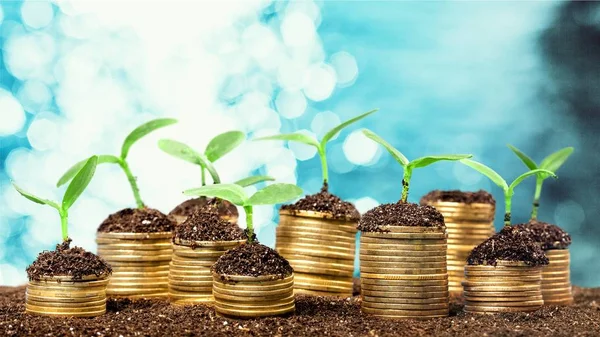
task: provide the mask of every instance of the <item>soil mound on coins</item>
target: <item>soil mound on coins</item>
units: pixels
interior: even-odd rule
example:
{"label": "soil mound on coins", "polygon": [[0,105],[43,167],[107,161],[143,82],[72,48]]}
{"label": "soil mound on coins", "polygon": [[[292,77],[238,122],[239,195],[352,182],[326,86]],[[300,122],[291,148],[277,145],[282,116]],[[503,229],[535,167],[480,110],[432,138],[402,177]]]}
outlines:
{"label": "soil mound on coins", "polygon": [[486,191],[480,190],[476,192],[472,192],[456,190],[443,191],[439,190],[435,190],[430,192],[424,196],[420,200],[420,204],[425,205],[431,202],[436,202],[440,201],[445,202],[453,202],[469,204],[476,203],[480,203],[489,204],[495,206],[496,202],[492,195]]}
{"label": "soil mound on coins", "polygon": [[534,242],[538,243],[543,250],[558,249],[566,249],[572,242],[571,236],[565,231],[559,227],[555,225],[535,220],[530,220],[528,223],[519,225],[518,227],[529,233]]}
{"label": "soil mound on coins", "polygon": [[502,230],[485,241],[473,249],[468,257],[467,261],[469,265],[479,265],[483,264],[492,265],[496,265],[497,260],[516,261],[521,261],[531,266],[548,265],[549,261],[544,252],[536,242],[534,242],[528,232],[517,226],[505,226]]}
{"label": "soil mound on coins", "polygon": [[272,275],[277,275],[281,278],[285,278],[293,273],[293,269],[287,260],[274,250],[257,242],[253,242],[240,245],[230,250],[220,257],[212,267],[212,271],[218,274],[223,275],[257,276]]}
{"label": "soil mound on coins", "polygon": [[169,232],[173,230],[176,224],[175,220],[171,217],[164,214],[156,209],[149,208],[135,209],[127,208],[110,215],[107,219],[106,218],[98,228],[98,232],[107,232],[126,233],[130,232],[135,233],[144,233]]}
{"label": "soil mound on coins", "polygon": [[95,275],[97,276],[110,274],[112,271],[111,267],[100,257],[79,247],[70,248],[70,239],[62,243],[57,245],[55,251],[44,251],[39,254],[37,258],[26,270],[29,280],[39,280],[45,277],[62,276],[70,276],[75,280],[79,280],[85,276]]}
{"label": "soil mound on coins", "polygon": [[328,185],[326,182],[319,193],[311,195],[308,195],[293,204],[288,205],[284,205],[280,208],[283,210],[288,210],[292,212],[299,211],[313,211],[331,214],[336,219],[347,219],[352,221],[356,221],[360,219],[360,214],[353,204],[342,200],[338,197],[328,192]]}
{"label": "soil mound on coins", "polygon": [[208,213],[194,212],[182,224],[175,227],[174,234],[174,238],[177,239],[195,241],[229,241],[246,239],[246,236],[241,228],[236,225],[221,219],[217,213]]}
{"label": "soil mound on coins", "polygon": [[217,212],[220,216],[237,217],[239,216],[236,206],[228,201],[216,198],[208,198],[203,196],[203,197],[196,198],[185,201],[173,209],[168,215],[189,216],[196,212]]}
{"label": "soil mound on coins", "polygon": [[397,202],[399,203],[383,204],[372,209],[365,213],[359,222],[358,230],[365,232],[384,232],[383,226],[411,226],[434,227],[445,227],[443,215],[433,207],[425,205],[421,206],[413,203]]}

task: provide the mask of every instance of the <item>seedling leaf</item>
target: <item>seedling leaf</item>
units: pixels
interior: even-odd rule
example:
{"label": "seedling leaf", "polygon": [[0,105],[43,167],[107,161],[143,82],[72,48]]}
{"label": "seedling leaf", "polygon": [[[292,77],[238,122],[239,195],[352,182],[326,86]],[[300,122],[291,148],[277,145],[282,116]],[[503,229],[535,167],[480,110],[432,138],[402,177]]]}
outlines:
{"label": "seedling leaf", "polygon": [[363,134],[369,138],[383,146],[390,154],[399,163],[404,167],[405,167],[409,164],[409,160],[399,151],[386,141],[376,134],[368,129],[364,129]]}
{"label": "seedling leaf", "polygon": [[495,171],[487,166],[483,164],[470,159],[461,159],[460,162],[472,168],[477,171],[486,176],[496,184],[502,188],[505,192],[508,191],[509,186],[503,178]]}
{"label": "seedling leaf", "polygon": [[271,205],[280,203],[292,200],[302,195],[303,192],[301,188],[293,184],[277,183],[268,186],[258,191],[247,200],[245,205],[250,205],[254,206],[259,205]]}
{"label": "seedling leaf", "polygon": [[245,134],[240,131],[230,131],[218,135],[211,140],[207,146],[204,154],[210,162],[214,162],[240,145],[245,139]]}
{"label": "seedling leaf", "polygon": [[536,169],[529,171],[522,174],[515,179],[510,185],[508,189],[509,191],[513,191],[516,186],[520,184],[523,180],[530,176],[535,175],[540,175],[540,174],[544,176],[544,178],[550,177],[557,178],[557,176],[551,171],[544,169]]}
{"label": "seedling leaf", "polygon": [[427,156],[416,159],[410,162],[409,165],[414,168],[420,168],[428,166],[436,162],[441,161],[455,161],[463,159],[471,158],[473,156],[469,154],[461,154],[457,155],[441,155]]}
{"label": "seedling leaf", "polygon": [[560,168],[572,153],[575,149],[572,147],[568,147],[560,150],[551,154],[544,159],[541,163],[539,167],[540,168],[555,172]]}
{"label": "seedling leaf", "polygon": [[524,153],[515,147],[509,144],[507,146],[516,154],[527,167],[531,170],[537,169],[538,167],[536,163],[528,156]]}
{"label": "seedling leaf", "polygon": [[50,200],[44,199],[36,196],[30,193],[25,191],[13,182],[13,186],[17,191],[19,193],[24,197],[33,202],[44,205],[48,205],[58,210],[60,210],[60,206],[56,203]]}
{"label": "seedling leaf", "polygon": [[159,148],[164,152],[172,156],[197,165],[205,166],[206,163],[202,161],[198,153],[186,144],[174,140],[168,139],[161,139],[158,143]]}
{"label": "seedling leaf", "polygon": [[90,182],[95,172],[98,161],[98,156],[92,156],[87,160],[85,165],[82,168],[75,176],[72,180],[67,189],[63,197],[62,206],[62,210],[68,210],[84,191]]}
{"label": "seedling leaf", "polygon": [[254,140],[282,140],[298,142],[313,146],[320,150],[320,144],[313,138],[307,135],[300,133],[289,133],[287,134],[282,134],[271,136],[257,138]]}
{"label": "seedling leaf", "polygon": [[[70,181],[81,169],[86,163],[89,158],[77,163],[67,170],[61,177],[57,182],[56,187],[59,187]],[[120,162],[120,158],[112,155],[97,155],[98,159],[97,164],[109,163],[113,163],[117,164]]]}
{"label": "seedling leaf", "polygon": [[236,181],[234,184],[244,187],[250,186],[261,182],[268,181],[272,181],[276,180],[272,177],[259,175],[260,176],[252,176]]}
{"label": "seedling leaf", "polygon": [[376,112],[379,109],[375,109],[365,113],[348,120],[335,127],[326,133],[321,141],[320,145],[324,148],[327,143],[328,142],[334,137],[343,129],[352,124],[366,117],[371,114]]}
{"label": "seedling leaf", "polygon": [[217,184],[215,185],[208,185],[197,188],[191,189],[184,191],[184,194],[190,196],[198,196],[215,197],[229,201],[234,204],[240,206],[244,206],[248,198],[244,190],[241,186],[234,184]]}
{"label": "seedling leaf", "polygon": [[126,138],[122,146],[121,154],[121,158],[124,159],[126,158],[131,147],[134,143],[148,134],[158,129],[166,126],[171,125],[177,122],[177,120],[169,118],[165,118],[163,119],[155,119],[143,124],[132,131]]}

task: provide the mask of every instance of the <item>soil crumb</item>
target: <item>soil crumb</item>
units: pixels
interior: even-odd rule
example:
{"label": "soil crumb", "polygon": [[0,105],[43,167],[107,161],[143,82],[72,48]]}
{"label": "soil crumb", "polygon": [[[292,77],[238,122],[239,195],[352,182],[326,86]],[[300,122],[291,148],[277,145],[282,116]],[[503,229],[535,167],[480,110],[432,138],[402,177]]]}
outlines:
{"label": "soil crumb", "polygon": [[127,208],[110,215],[101,224],[98,229],[98,232],[105,232],[126,233],[130,232],[135,233],[171,232],[174,228],[176,224],[175,219],[172,218],[155,209],[149,208],[135,209]]}
{"label": "soil crumb", "polygon": [[445,202],[453,202],[469,204],[478,203],[489,204],[495,206],[496,202],[492,195],[488,191],[480,190],[476,192],[472,192],[456,190],[440,191],[442,190],[434,190],[423,196],[420,200],[420,205],[426,205],[432,202],[442,201]]}
{"label": "soil crumb", "polygon": [[287,260],[273,249],[254,241],[251,243],[246,243],[231,249],[219,258],[212,268],[212,271],[222,275],[262,276],[267,275],[277,275],[281,278],[285,278],[293,273],[293,269]]}
{"label": "soil crumb", "polygon": [[217,213],[207,213],[195,212],[188,216],[185,222],[175,227],[174,234],[174,238],[177,239],[195,241],[229,241],[246,239],[244,232],[240,227],[225,220],[221,219]]}
{"label": "soil crumb", "polygon": [[203,196],[201,197],[192,199],[185,201],[173,209],[168,215],[189,216],[196,212],[216,212],[223,217],[239,217],[237,207],[228,201],[216,198],[208,198]]}
{"label": "soil crumb", "polygon": [[342,200],[338,197],[328,192],[328,184],[325,182],[320,192],[316,194],[306,196],[293,204],[287,205],[282,205],[281,209],[293,212],[296,211],[311,211],[327,213],[331,214],[336,219],[355,221],[360,220],[360,214],[353,204]]}
{"label": "soil crumb", "polygon": [[543,250],[560,249],[567,249],[572,242],[571,236],[565,231],[556,225],[551,224],[534,220],[530,220],[528,223],[519,225],[521,229],[529,233],[534,242],[538,243]]}
{"label": "soil crumb", "polygon": [[383,204],[368,211],[363,215],[358,225],[358,230],[365,232],[383,232],[382,226],[411,226],[434,227],[445,227],[444,218],[442,214],[433,207],[425,205],[421,206],[413,203],[397,202],[399,203]]}

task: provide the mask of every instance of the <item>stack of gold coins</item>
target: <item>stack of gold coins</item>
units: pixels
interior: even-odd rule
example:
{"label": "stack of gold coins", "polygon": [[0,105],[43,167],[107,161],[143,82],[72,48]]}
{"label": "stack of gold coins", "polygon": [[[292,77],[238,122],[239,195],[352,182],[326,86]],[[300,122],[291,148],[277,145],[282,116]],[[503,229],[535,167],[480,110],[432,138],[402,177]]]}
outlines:
{"label": "stack of gold coins", "polygon": [[542,268],[542,292],[544,304],[559,305],[565,305],[573,303],[573,296],[571,291],[570,272],[570,255],[568,249],[554,249],[550,250],[546,250],[545,253],[549,260],[549,265]]}
{"label": "stack of gold coins", "polygon": [[[177,225],[179,225],[185,222],[186,219],[187,221],[188,216],[186,215],[171,215],[176,221]],[[231,223],[237,223],[238,219],[238,216],[233,216],[223,215],[218,216],[223,220],[227,221]]]}
{"label": "stack of gold coins", "polygon": [[231,241],[192,241],[182,240],[175,238],[173,246],[173,256],[170,264],[169,277],[169,298],[172,303],[177,304],[192,304],[213,301],[212,291],[213,287],[213,277],[211,271],[211,266],[216,262],[218,258],[228,250],[237,246],[245,242],[245,240]]}
{"label": "stack of gold coins", "polygon": [[98,254],[110,264],[113,270],[107,290],[107,295],[115,297],[146,298],[168,297],[168,285],[169,265],[172,253],[171,240],[172,232],[150,233],[125,233],[97,232]]}
{"label": "stack of gold coins", "polygon": [[464,311],[472,313],[519,312],[528,312],[538,310],[544,303],[541,289],[542,267],[527,266],[524,262],[506,261],[498,260],[496,266],[486,265],[467,265],[465,269],[464,294],[465,304]]}
{"label": "stack of gold coins", "polygon": [[216,312],[221,315],[227,316],[244,318],[274,316],[287,314],[295,311],[294,290],[294,275],[282,278],[278,275],[256,276],[258,277],[230,275],[224,276],[213,273],[213,286],[214,304]]}
{"label": "stack of gold coins", "polygon": [[276,230],[276,249],[283,257],[287,259],[294,269],[295,277],[294,285],[297,293],[317,295],[347,297],[352,296],[356,235],[356,221],[331,219],[331,214],[309,211],[296,211],[280,210],[280,223]]}
{"label": "stack of gold coins", "polygon": [[448,253],[447,257],[449,281],[449,292],[462,292],[462,288],[461,283],[464,278],[464,269],[467,258],[472,249],[487,239],[495,233],[493,221],[494,219],[495,209],[494,205],[482,203],[474,203],[470,204],[463,203],[438,201],[427,203],[434,207],[443,215],[448,235]]}
{"label": "stack of gold coins", "polygon": [[32,314],[38,315],[59,316],[82,317],[92,317],[101,315],[106,312],[106,288],[109,281],[108,275],[98,277],[94,275],[75,280],[69,276],[58,276],[29,281],[26,291],[26,312]]}
{"label": "stack of gold coins", "polygon": [[388,318],[406,318],[421,319],[448,316],[449,308],[448,276],[446,266],[446,235],[444,227],[429,227],[387,226],[382,228],[385,232],[362,232],[360,244],[361,293],[362,299],[361,310],[366,313]]}

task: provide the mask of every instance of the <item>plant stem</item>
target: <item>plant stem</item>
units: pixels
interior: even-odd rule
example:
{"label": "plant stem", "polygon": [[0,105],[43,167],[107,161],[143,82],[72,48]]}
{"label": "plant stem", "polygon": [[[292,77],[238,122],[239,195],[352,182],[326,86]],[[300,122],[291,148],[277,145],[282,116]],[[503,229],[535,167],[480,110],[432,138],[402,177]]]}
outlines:
{"label": "plant stem", "polygon": [[204,166],[201,165],[201,178],[202,186],[205,186],[206,184],[206,177],[205,170]]}
{"label": "plant stem", "polygon": [[65,210],[61,208],[59,211],[59,214],[61,218],[61,228],[63,241],[69,240],[68,239],[68,210]]}
{"label": "plant stem", "polygon": [[531,216],[531,220],[535,220],[537,219],[539,204],[541,193],[543,181],[544,179],[538,175],[536,178],[536,185],[534,197],[533,206]]}
{"label": "plant stem", "polygon": [[328,181],[328,168],[326,156],[326,148],[324,147],[318,149],[319,156],[321,161],[322,171],[323,180],[324,184],[329,182]]}
{"label": "plant stem", "polygon": [[131,171],[128,164],[127,164],[126,160],[122,159],[119,163],[119,164],[124,171],[130,184],[131,188],[133,192],[136,203],[138,208],[140,209],[145,207],[145,206],[141,199],[138,186],[136,180]]}
{"label": "plant stem", "polygon": [[510,226],[511,224],[511,205],[513,193],[505,192],[505,211],[504,222],[504,226]]}
{"label": "plant stem", "polygon": [[409,186],[412,174],[412,168],[404,167],[404,176],[402,182],[402,190],[401,201],[403,202],[407,202],[408,194],[409,190]]}
{"label": "plant stem", "polygon": [[253,210],[252,206],[243,206],[244,209],[246,214],[246,222],[247,230],[248,242],[253,242],[254,233],[253,222]]}

